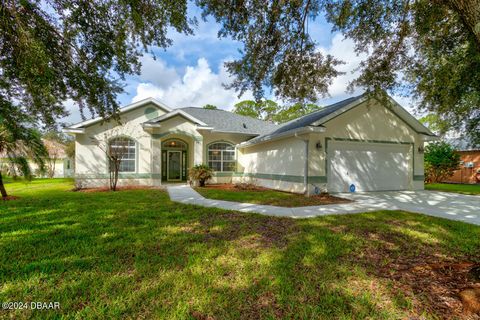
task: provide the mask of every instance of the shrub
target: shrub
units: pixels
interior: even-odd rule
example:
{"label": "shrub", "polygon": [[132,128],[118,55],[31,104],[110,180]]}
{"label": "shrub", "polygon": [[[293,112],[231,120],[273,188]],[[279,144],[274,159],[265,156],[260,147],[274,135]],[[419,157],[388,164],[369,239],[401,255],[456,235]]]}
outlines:
{"label": "shrub", "polygon": [[259,187],[252,183],[241,182],[243,183],[236,183],[233,187],[239,190],[246,191],[255,191],[259,190]]}
{"label": "shrub", "polygon": [[200,165],[196,165],[189,170],[189,176],[192,181],[197,181],[199,182],[199,186],[204,187],[206,181],[212,178],[212,174],[213,172],[211,168],[204,164],[198,164]]}
{"label": "shrub", "polygon": [[454,171],[458,169],[460,164],[460,154],[456,152],[452,146],[445,142],[441,141],[441,142],[430,143],[425,148],[424,160],[425,162],[425,174],[426,182],[440,182],[453,175]]}

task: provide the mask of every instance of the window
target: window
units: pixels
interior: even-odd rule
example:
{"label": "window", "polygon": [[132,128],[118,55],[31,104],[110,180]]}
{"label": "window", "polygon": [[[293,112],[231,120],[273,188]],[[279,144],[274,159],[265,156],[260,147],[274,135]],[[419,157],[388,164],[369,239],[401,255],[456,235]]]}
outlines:
{"label": "window", "polygon": [[235,152],[235,148],[232,144],[226,143],[214,143],[208,146],[208,163],[209,167],[215,171],[221,171],[226,172],[231,171],[235,171],[236,167]]}
{"label": "window", "polygon": [[121,159],[120,163],[119,172],[136,172],[136,163],[135,165],[136,157],[136,145],[134,140],[124,137],[120,137],[114,139],[110,141],[110,149],[109,151],[111,156]]}
{"label": "window", "polygon": [[187,148],[187,147],[185,143],[179,140],[178,140],[171,139],[164,142],[163,141],[162,148],[165,149],[169,149],[186,150]]}

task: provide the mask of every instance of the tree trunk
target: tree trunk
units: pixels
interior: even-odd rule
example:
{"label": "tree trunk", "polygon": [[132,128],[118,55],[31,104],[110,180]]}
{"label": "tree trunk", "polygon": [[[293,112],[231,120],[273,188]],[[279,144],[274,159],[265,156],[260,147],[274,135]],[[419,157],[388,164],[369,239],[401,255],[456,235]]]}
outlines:
{"label": "tree trunk", "polygon": [[6,199],[8,195],[4,185],[3,182],[3,180],[1,172],[0,173],[0,192],[2,196],[2,199]]}
{"label": "tree trunk", "polygon": [[54,178],[55,175],[56,163],[57,158],[55,157],[50,161],[52,161],[51,166],[50,178]]}
{"label": "tree trunk", "polygon": [[480,51],[480,0],[446,0],[447,5],[454,11],[458,13],[462,20],[464,24],[472,34],[475,38],[475,40]]}

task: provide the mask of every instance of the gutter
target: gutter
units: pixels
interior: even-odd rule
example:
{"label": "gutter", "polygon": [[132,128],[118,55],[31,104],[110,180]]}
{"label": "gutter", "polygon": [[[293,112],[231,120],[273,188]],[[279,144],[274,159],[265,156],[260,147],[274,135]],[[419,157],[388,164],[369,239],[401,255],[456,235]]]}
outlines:
{"label": "gutter", "polygon": [[257,136],[261,135],[258,133],[251,133],[236,131],[217,130],[216,130],[212,127],[199,127],[198,126],[197,131],[208,131],[212,133],[218,133],[235,134],[239,134],[251,136]]}
{"label": "gutter", "polygon": [[305,143],[305,151],[304,174],[304,188],[305,188],[304,192],[306,196],[308,193],[308,176],[309,172],[308,168],[309,164],[308,158],[309,160],[309,141],[311,141],[307,138],[303,138],[299,136],[301,134],[297,132],[294,135],[295,138],[301,140]]}
{"label": "gutter", "polygon": [[245,148],[260,144],[274,141],[283,139],[289,137],[309,133],[320,133],[325,132],[326,128],[324,127],[320,127],[307,126],[298,128],[286,131],[276,135],[274,134],[270,134],[263,137],[260,140],[251,142],[251,141],[242,142],[236,146],[239,148]]}
{"label": "gutter", "polygon": [[423,141],[436,141],[440,140],[440,137],[435,135],[431,135],[423,133],[420,133],[419,136],[420,136],[420,140]]}
{"label": "gutter", "polygon": [[62,129],[62,132],[72,134],[83,134],[85,133],[85,129],[83,128],[66,128]]}

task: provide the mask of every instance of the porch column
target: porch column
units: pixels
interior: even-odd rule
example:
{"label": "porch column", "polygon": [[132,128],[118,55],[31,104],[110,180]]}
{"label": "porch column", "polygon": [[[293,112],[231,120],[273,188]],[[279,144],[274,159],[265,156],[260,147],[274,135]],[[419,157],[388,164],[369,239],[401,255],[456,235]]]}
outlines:
{"label": "porch column", "polygon": [[154,186],[157,186],[161,185],[161,141],[160,139],[156,139],[152,137],[151,140],[151,167],[152,181]]}
{"label": "porch column", "polygon": [[204,162],[203,159],[203,140],[197,139],[195,139],[194,142],[194,151],[193,149],[194,155],[193,159],[194,161],[194,165],[202,164]]}

